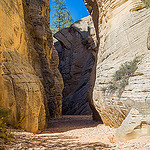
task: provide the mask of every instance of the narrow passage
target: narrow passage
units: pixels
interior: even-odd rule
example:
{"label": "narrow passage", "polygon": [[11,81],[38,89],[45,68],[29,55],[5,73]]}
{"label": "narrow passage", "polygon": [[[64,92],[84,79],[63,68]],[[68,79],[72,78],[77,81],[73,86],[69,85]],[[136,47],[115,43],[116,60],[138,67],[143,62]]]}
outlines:
{"label": "narrow passage", "polygon": [[36,134],[20,131],[19,133],[17,129],[14,133],[14,135],[15,135],[13,140],[6,144],[3,146],[7,149],[25,149],[36,150],[40,149],[40,150],[44,149],[49,150],[93,150],[98,149],[96,150],[106,149],[110,149],[110,145],[100,142],[99,136],[100,132],[99,127],[97,129],[98,124],[92,120],[92,116],[84,115],[77,116],[73,115],[74,116],[64,116],[60,118],[51,119],[48,124],[48,127],[42,133]]}
{"label": "narrow passage", "polygon": [[7,142],[3,141],[2,142],[0,138],[0,149],[5,150],[3,149],[10,150],[19,150],[17,149],[26,150],[122,150],[120,149],[126,150],[133,149],[137,150],[150,149],[150,136],[146,136],[124,142],[115,142],[113,136],[115,132],[115,129],[109,127],[104,125],[105,124],[100,124],[96,123],[93,121],[91,116],[86,116],[82,115],[84,116],[64,116],[61,118],[54,119],[50,120],[48,124],[48,128],[43,131],[42,133],[36,134],[31,133],[22,131],[23,130],[14,130],[13,128],[12,132],[14,136],[11,140]]}
{"label": "narrow passage", "polygon": [[54,133],[65,132],[70,130],[77,129],[85,128],[94,127],[98,125],[98,123],[94,121],[93,120],[91,115],[66,115],[59,118],[51,119],[49,122],[48,127],[49,128],[45,130],[45,132],[48,131],[46,132]]}

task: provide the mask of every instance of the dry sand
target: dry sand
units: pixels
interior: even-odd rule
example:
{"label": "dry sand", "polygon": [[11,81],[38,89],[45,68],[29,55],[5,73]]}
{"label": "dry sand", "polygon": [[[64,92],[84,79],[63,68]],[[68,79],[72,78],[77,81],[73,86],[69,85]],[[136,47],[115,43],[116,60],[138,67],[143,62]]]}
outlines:
{"label": "dry sand", "polygon": [[39,150],[43,149],[52,150],[62,149],[67,150],[98,150],[102,149],[113,150],[120,150],[118,149],[127,150],[146,150],[150,149],[150,136],[144,136],[137,139],[133,139],[129,141],[123,142],[115,142],[114,139],[115,129],[109,127],[102,124],[95,123],[92,119],[91,116],[63,116],[62,118],[54,119],[49,121],[48,127],[46,130],[39,134],[34,134],[17,130],[13,131],[14,137],[11,141],[5,143],[5,144],[1,142],[1,148],[3,144],[3,148],[8,149],[16,149],[16,150],[20,149]]}

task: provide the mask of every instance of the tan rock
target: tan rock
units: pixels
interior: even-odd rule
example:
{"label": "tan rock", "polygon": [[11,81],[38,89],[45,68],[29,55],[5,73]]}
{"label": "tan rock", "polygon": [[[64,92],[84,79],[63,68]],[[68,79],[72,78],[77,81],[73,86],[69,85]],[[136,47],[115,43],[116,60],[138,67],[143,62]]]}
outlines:
{"label": "tan rock", "polygon": [[[12,0],[4,0],[0,2],[0,107],[12,110],[11,111],[11,115],[9,117],[9,123],[15,126],[20,126],[27,131],[36,132],[43,129],[46,125],[46,115],[47,118],[56,116],[56,113],[60,115],[61,111],[61,105],[59,108],[60,110],[58,110],[56,101],[57,101],[56,95],[59,93],[60,97],[59,96],[58,100],[61,104],[61,92],[63,85],[61,76],[58,76],[59,83],[56,82],[57,76],[54,75],[53,70],[55,68],[55,72],[59,73],[57,69],[58,64],[54,65],[55,67],[51,68],[50,63],[51,56],[53,48],[53,41],[52,34],[49,27],[49,15],[50,9],[48,0],[39,2],[35,0],[31,1],[19,0],[14,1]],[[61,84],[61,89],[57,91],[55,87]],[[21,124],[18,122],[21,121]]]}
{"label": "tan rock", "polygon": [[50,68],[52,73],[54,77],[54,87],[51,89],[53,94],[54,94],[55,98],[56,108],[55,112],[55,116],[54,117],[60,116],[58,117],[60,117],[62,113],[62,92],[64,87],[63,82],[62,76],[59,71],[58,69],[59,61],[58,53],[55,48],[53,48],[52,55],[50,62]]}
{"label": "tan rock", "polygon": [[147,46],[150,51],[150,28],[149,30],[147,42]]}
{"label": "tan rock", "polygon": [[[131,120],[127,116],[134,104],[135,104],[137,111],[142,112],[144,108],[140,107],[149,103],[145,100],[149,101],[150,97],[149,93],[150,85],[150,81],[148,77],[150,73],[149,66],[149,60],[150,52],[148,51],[149,47],[149,39],[148,35],[150,24],[150,8],[146,6],[146,3],[141,0],[117,0],[113,1],[95,0],[96,1],[89,0],[85,0],[86,5],[93,19],[97,33],[97,37],[99,45],[99,50],[97,55],[96,74],[96,79],[93,94],[93,98],[95,106],[101,116],[104,123],[112,127],[118,127],[121,125],[120,130],[124,135],[128,132],[124,131],[124,127],[128,127]],[[108,86],[110,81],[112,80],[113,76],[122,64],[128,61],[132,61],[132,60],[139,55],[140,61],[138,67],[133,76],[130,77],[128,85],[125,88],[121,96],[118,98],[116,91],[112,94],[105,93],[102,89]],[[136,126],[141,124],[142,120],[136,115],[137,119],[134,119],[136,123],[131,125],[133,127],[128,130],[133,130]],[[145,112],[146,112],[145,116],[149,116],[150,112],[147,107]],[[145,118],[145,122],[148,124],[149,120]],[[146,43],[148,38],[148,44]],[[139,102],[141,103],[139,106]]]}
{"label": "tan rock", "polygon": [[[43,84],[46,94],[47,101],[45,103],[47,106],[46,110],[47,118],[52,117],[61,116],[61,105],[62,101],[61,97],[62,97],[63,84],[63,80],[61,76],[59,75],[56,76],[56,71],[58,75],[59,74],[57,61],[59,60],[56,57],[55,49],[53,49],[53,40],[52,33],[49,27],[50,27],[50,13],[49,2],[48,0],[44,0],[40,1],[33,0],[27,2],[27,5],[29,9],[29,13],[31,18],[32,28],[32,29],[34,33],[33,39],[34,37],[34,47],[39,56],[40,62],[40,66],[39,64],[42,74],[42,78],[39,76]],[[49,60],[53,57],[57,59],[56,60],[52,59],[53,60]],[[57,89],[56,88],[57,86],[61,86]],[[59,80],[59,84],[58,82],[57,80]]]}
{"label": "tan rock", "polygon": [[[0,107],[2,107],[12,110],[11,115],[9,119],[10,123],[15,126],[18,126],[19,122],[19,121],[23,121],[19,126],[27,131],[36,132],[39,128],[42,129],[45,127],[45,110],[43,94],[43,87],[39,79],[36,75],[34,70],[30,64],[16,51],[7,51],[1,53],[1,59],[2,63],[1,68],[1,87],[2,89],[0,103]],[[20,119],[24,117],[24,121]],[[40,115],[41,111],[43,113]]]}

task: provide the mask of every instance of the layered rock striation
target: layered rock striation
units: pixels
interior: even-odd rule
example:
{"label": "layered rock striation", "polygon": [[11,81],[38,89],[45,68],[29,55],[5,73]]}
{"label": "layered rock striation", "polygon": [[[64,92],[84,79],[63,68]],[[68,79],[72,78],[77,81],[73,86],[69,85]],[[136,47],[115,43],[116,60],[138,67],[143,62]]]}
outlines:
{"label": "layered rock striation", "polygon": [[[31,17],[32,29],[35,35],[32,35],[34,39],[34,47],[39,56],[41,65],[40,68],[42,73],[43,79],[41,80],[43,84],[46,94],[48,106],[47,116],[49,113],[50,117],[52,117],[61,116],[62,106],[62,98],[63,82],[62,77],[58,70],[58,60],[59,62],[55,48],[53,46],[53,39],[52,34],[50,30],[50,13],[49,2],[48,0],[36,1],[38,0],[33,0],[31,1],[26,1],[27,6],[29,11],[30,19]],[[28,18],[25,19],[28,21]],[[56,87],[59,86],[59,88]]]}
{"label": "layered rock striation", "polygon": [[[150,71],[149,67],[150,63],[149,59],[150,55],[149,46],[149,36],[150,18],[150,14],[149,1],[143,0],[116,0],[112,1],[104,0],[84,0],[87,8],[93,19],[94,25],[96,30],[98,42],[98,48],[96,70],[96,79],[93,92],[93,98],[94,104],[101,117],[104,123],[112,127],[120,127],[118,131],[119,135],[123,136],[131,132],[138,127],[143,124],[149,124],[149,116],[150,112],[148,106],[149,108],[150,92],[150,81],[149,79]],[[125,76],[120,75],[118,71],[122,72],[121,67],[124,63],[124,65],[131,64],[128,68],[133,69],[134,63],[130,63],[137,59],[138,59],[136,68],[133,73],[124,74]],[[119,96],[118,94],[118,88],[122,88]],[[122,84],[122,79],[124,79],[128,82]]]}
{"label": "layered rock striation", "polygon": [[64,81],[63,100],[63,114],[71,114],[69,115],[77,114],[75,115],[91,114],[91,107],[93,112],[95,109],[92,102],[92,90],[94,82],[93,83],[92,76],[94,76],[93,69],[95,62],[95,56],[97,49],[97,41],[92,19],[90,16],[88,16],[76,22],[68,28],[63,29],[56,33],[54,36],[57,40],[55,43],[55,47],[58,52],[60,61],[59,68],[60,71],[62,75]]}
{"label": "layered rock striation", "polygon": [[[30,1],[26,0],[19,0],[15,1],[11,0],[4,0],[0,2],[0,68],[0,107],[11,110],[11,114],[9,117],[8,122],[12,125],[16,126],[22,117],[23,119],[21,125],[20,123],[20,127],[28,131],[35,132],[44,128],[46,124],[46,118],[53,117],[57,116],[61,114],[61,94],[63,87],[63,82],[60,74],[57,68],[58,64],[57,61],[52,58],[57,56],[53,47],[53,43],[52,34],[49,28],[49,15],[50,9],[48,0],[44,0],[40,1],[34,0]],[[56,89],[58,84],[61,85],[60,88]]]}

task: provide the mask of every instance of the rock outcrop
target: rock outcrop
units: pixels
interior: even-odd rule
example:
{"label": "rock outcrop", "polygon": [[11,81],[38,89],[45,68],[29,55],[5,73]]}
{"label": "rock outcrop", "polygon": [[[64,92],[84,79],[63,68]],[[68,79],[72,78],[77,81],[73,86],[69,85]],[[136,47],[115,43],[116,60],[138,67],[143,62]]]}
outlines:
{"label": "rock outcrop", "polygon": [[[150,78],[149,80],[150,73],[150,69],[149,67],[150,63],[149,59],[150,55],[149,47],[149,39],[150,15],[149,0],[116,0],[112,1],[104,0],[84,0],[87,8],[93,19],[93,20],[97,35],[99,49],[97,54],[96,75],[96,79],[94,88],[93,93],[93,98],[94,104],[102,119],[105,124],[114,127],[119,127],[118,131],[118,135],[122,136],[122,137],[132,132],[135,128],[139,128],[144,124],[149,124],[149,117],[150,113],[149,109],[150,91]],[[130,75],[130,73],[124,77],[119,74],[122,64],[127,65],[131,65],[128,69],[134,68],[135,63],[131,63],[137,58],[138,58],[136,69]],[[126,82],[125,84],[119,83],[123,78]],[[120,94],[118,96],[118,88],[122,87]],[[117,75],[119,76],[117,80]]]}
{"label": "rock outcrop", "polygon": [[[49,15],[50,9],[48,0],[43,0],[39,1],[35,0],[30,1],[26,0],[4,0],[0,2],[0,68],[0,108],[11,109],[11,114],[8,120],[9,124],[16,126],[20,120],[21,122],[20,126],[27,131],[33,132],[37,132],[37,130],[41,130],[45,127],[46,123],[46,118],[53,117],[61,114],[61,94],[63,86],[62,79],[57,68],[58,64],[53,58],[56,57],[55,49],[53,49],[53,41],[52,34],[49,28]],[[57,89],[57,85],[61,85],[60,88]],[[21,118],[25,118],[21,120]]]}
{"label": "rock outcrop", "polygon": [[147,41],[147,46],[150,51],[150,27],[149,30]]}
{"label": "rock outcrop", "polygon": [[[84,114],[91,114],[91,109],[89,105],[89,102],[93,107],[91,98],[92,88],[94,83],[91,78],[92,74],[93,67],[95,63],[95,54],[97,50],[97,42],[95,34],[95,30],[93,25],[92,18],[88,16],[76,22],[68,28],[62,29],[53,36],[59,41],[55,42],[55,47],[58,52],[60,61],[59,68],[60,71],[62,75],[64,81],[63,100],[63,114],[77,114],[75,115]],[[91,108],[94,109],[96,108]]]}
{"label": "rock outcrop", "polygon": [[54,81],[54,86],[49,90],[51,90],[53,95],[52,94],[52,98],[54,98],[55,106],[52,110],[51,105],[49,105],[49,110],[50,108],[53,113],[54,114],[50,117],[60,117],[62,114],[62,94],[64,86],[62,76],[58,70],[59,62],[59,58],[58,53],[54,47],[53,48],[52,55],[50,61],[50,69],[53,75]]}

